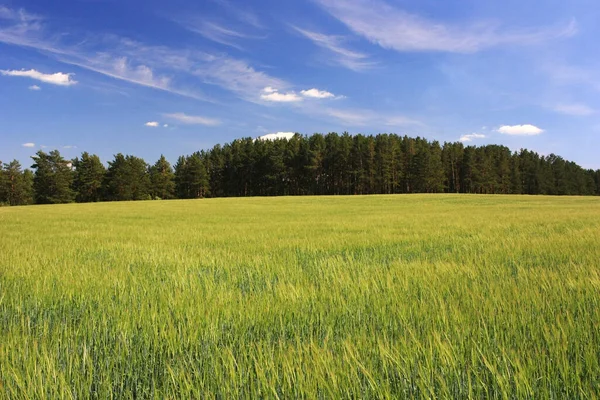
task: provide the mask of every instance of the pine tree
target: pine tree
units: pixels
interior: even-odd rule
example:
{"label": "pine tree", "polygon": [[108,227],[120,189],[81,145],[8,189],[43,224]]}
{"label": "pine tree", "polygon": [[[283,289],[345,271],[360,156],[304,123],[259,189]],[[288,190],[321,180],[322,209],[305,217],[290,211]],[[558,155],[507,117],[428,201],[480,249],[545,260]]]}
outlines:
{"label": "pine tree", "polygon": [[119,152],[113,161],[109,162],[109,167],[106,174],[104,186],[107,200],[114,201],[146,200],[150,198],[149,187],[150,189],[150,182],[148,174],[148,167],[145,161],[142,159],[131,155],[125,156]]}
{"label": "pine tree", "polygon": [[190,190],[188,198],[204,198],[210,194],[210,188],[209,177],[203,155],[199,151],[190,156],[187,161],[186,176]]}
{"label": "pine tree", "polygon": [[43,204],[70,203],[74,201],[75,197],[74,193],[71,188],[73,179],[72,163],[64,159],[60,154],[58,150],[54,150],[47,154],[43,151],[39,151],[31,158],[35,161],[32,166],[35,170],[34,182],[35,198],[36,203]]}
{"label": "pine tree", "polygon": [[521,194],[523,189],[523,183],[521,175],[520,164],[520,159],[516,153],[511,156],[510,167],[511,171],[510,172],[510,177],[511,181],[510,188],[510,194]]}
{"label": "pine tree", "polygon": [[91,155],[85,151],[81,156],[82,157],[73,159],[74,175],[73,187],[76,193],[76,198],[78,202],[97,202],[103,199],[102,189],[104,178],[106,173],[106,169],[97,155]]}
{"label": "pine tree", "polygon": [[33,204],[32,176],[29,170],[22,171],[20,163],[16,160],[2,166],[0,163],[0,203],[5,203],[13,206],[17,205]]}
{"label": "pine tree", "polygon": [[173,199],[175,192],[175,176],[170,164],[162,154],[160,158],[155,164],[149,168],[150,189],[150,193],[153,198],[166,199]]}
{"label": "pine tree", "polygon": [[8,202],[7,191],[8,193],[7,186],[7,182],[2,161],[0,161],[0,206],[6,205],[10,204]]}
{"label": "pine tree", "polygon": [[206,154],[197,152],[187,157],[180,157],[176,165],[175,170],[176,191],[179,198],[193,199],[207,197],[210,193],[210,185],[209,176],[205,160]]}
{"label": "pine tree", "polygon": [[444,191],[444,170],[442,160],[442,149],[438,141],[433,141],[429,148],[429,154],[427,159],[424,190],[428,193],[440,193]]}
{"label": "pine tree", "polygon": [[464,149],[464,145],[459,142],[454,143],[444,143],[442,150],[442,160],[445,172],[445,185],[449,193],[460,193],[461,189],[460,171],[461,171]]}

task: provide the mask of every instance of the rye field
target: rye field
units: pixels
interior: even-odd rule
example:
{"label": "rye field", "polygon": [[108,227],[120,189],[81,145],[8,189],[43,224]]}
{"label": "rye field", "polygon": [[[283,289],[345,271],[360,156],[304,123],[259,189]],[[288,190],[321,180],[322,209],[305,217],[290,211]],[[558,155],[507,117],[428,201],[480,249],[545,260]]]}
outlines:
{"label": "rye field", "polygon": [[600,198],[454,195],[408,195],[402,196],[298,197],[84,204],[0,208],[0,399],[267,398],[467,398],[596,399],[600,393]]}

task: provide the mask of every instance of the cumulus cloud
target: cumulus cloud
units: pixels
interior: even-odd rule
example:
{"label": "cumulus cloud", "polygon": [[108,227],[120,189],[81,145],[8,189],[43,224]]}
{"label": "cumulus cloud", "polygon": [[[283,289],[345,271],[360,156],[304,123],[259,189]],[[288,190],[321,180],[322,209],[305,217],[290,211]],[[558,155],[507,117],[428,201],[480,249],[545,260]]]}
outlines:
{"label": "cumulus cloud", "polygon": [[511,126],[507,125],[501,126],[497,131],[502,134],[510,135],[533,136],[538,135],[544,132],[544,130],[533,125],[529,124],[523,125],[515,125]]}
{"label": "cumulus cloud", "polygon": [[462,135],[459,140],[459,141],[464,142],[469,142],[475,139],[485,138],[485,136],[484,134],[472,133],[473,134]]}
{"label": "cumulus cloud", "polygon": [[0,74],[5,76],[22,77],[26,77],[37,80],[47,83],[55,85],[64,86],[69,86],[79,83],[72,79],[72,73],[65,73],[59,72],[52,74],[45,74],[36,70],[32,69],[30,70],[0,70]]}
{"label": "cumulus cloud", "polygon": [[198,125],[215,126],[221,123],[218,119],[209,118],[201,116],[188,115],[184,113],[170,113],[168,114],[164,114],[165,117],[179,122],[183,124],[192,125]]}
{"label": "cumulus cloud", "polygon": [[314,0],[333,16],[357,34],[384,48],[400,51],[432,51],[462,53],[473,53],[484,49],[506,44],[517,45],[535,44],[556,38],[573,36],[577,31],[575,20],[561,26],[514,30],[500,29],[499,25],[483,21],[453,25],[428,19],[407,12],[383,0]]}
{"label": "cumulus cloud", "polygon": [[295,92],[281,93],[277,90],[269,86],[263,89],[263,94],[261,95],[261,99],[271,102],[297,102],[302,101],[302,97],[296,94]]}
{"label": "cumulus cloud", "polygon": [[555,111],[563,114],[575,116],[588,116],[596,113],[596,111],[590,107],[584,104],[559,104],[554,107]]}
{"label": "cumulus cloud", "polygon": [[[335,98],[336,96],[332,93],[314,88],[306,90],[301,90],[299,94],[293,91],[283,93],[276,89],[270,86],[266,86],[262,91],[261,99],[272,102],[301,102],[304,98],[311,99],[322,99]],[[337,97],[342,98],[343,96]]]}
{"label": "cumulus cloud", "polygon": [[327,91],[322,91],[314,88],[312,89],[306,90],[302,90],[301,93],[304,97],[314,98],[321,99],[331,98],[335,97],[335,95]]}
{"label": "cumulus cloud", "polygon": [[22,146],[27,148],[31,148],[35,147],[35,143],[31,142],[27,142],[27,143],[22,144]]}
{"label": "cumulus cloud", "polygon": [[28,89],[33,91],[37,91],[41,90],[41,87],[37,85],[32,85],[28,87]]}
{"label": "cumulus cloud", "polygon": [[145,126],[150,127],[157,127],[159,126],[159,122],[155,121],[152,121],[145,123]]}
{"label": "cumulus cloud", "polygon": [[265,135],[259,137],[258,139],[263,140],[269,140],[286,139],[288,140],[294,137],[295,133],[293,132],[279,132],[275,133],[272,133]]}

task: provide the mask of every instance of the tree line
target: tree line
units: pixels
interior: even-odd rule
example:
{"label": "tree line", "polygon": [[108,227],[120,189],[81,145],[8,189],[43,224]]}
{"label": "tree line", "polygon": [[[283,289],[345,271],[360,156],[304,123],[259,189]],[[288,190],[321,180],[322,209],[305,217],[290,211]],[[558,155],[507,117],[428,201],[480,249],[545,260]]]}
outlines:
{"label": "tree line", "polygon": [[105,166],[98,156],[85,152],[73,160],[64,159],[58,150],[48,152],[38,151],[33,158],[32,170],[22,168],[18,161],[0,164],[0,204],[14,205],[161,199],[219,197],[298,195],[333,195],[423,193],[451,193],[561,195],[600,195],[600,170],[587,170],[554,154],[545,156],[523,149],[515,153],[500,145],[466,146],[460,142],[446,143],[390,134],[372,136],[330,133],[307,136],[295,135],[292,139],[263,140],[245,138],[180,157],[173,168],[163,155],[152,166],[139,157],[119,153]]}

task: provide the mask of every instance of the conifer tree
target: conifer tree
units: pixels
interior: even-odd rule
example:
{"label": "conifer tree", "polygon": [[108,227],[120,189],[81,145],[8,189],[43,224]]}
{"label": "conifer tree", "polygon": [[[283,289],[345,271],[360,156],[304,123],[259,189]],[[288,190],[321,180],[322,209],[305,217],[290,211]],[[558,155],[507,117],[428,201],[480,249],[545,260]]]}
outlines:
{"label": "conifer tree", "polygon": [[170,199],[174,198],[175,192],[175,176],[172,168],[170,164],[162,154],[160,158],[155,164],[149,168],[150,188],[150,193],[153,198],[166,199]]}
{"label": "conifer tree", "polygon": [[82,157],[73,159],[74,177],[73,187],[76,193],[76,198],[78,202],[97,202],[103,200],[102,188],[106,171],[106,169],[97,155],[91,155],[85,151],[81,156]]}
{"label": "conifer tree", "polygon": [[150,195],[149,190],[150,186],[150,182],[147,169],[149,168],[143,159],[129,155],[125,156],[119,152],[113,161],[109,162],[109,167],[106,174],[104,188],[105,186],[106,196],[107,200],[114,201],[145,200],[150,199]]}
{"label": "conifer tree", "polygon": [[27,170],[23,171],[20,164],[16,159],[11,162],[3,165],[0,164],[0,203],[3,203],[11,205],[24,205],[33,203],[33,183],[31,171]]}
{"label": "conifer tree", "polygon": [[46,153],[40,150],[31,158],[35,161],[32,166],[35,170],[33,185],[35,192],[35,203],[42,204],[68,203],[75,201],[75,195],[71,188],[73,179],[72,163],[64,159],[60,154],[58,150],[54,150],[49,153]]}

